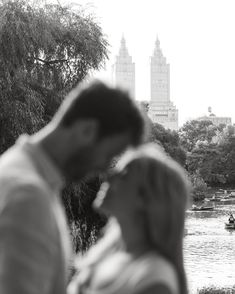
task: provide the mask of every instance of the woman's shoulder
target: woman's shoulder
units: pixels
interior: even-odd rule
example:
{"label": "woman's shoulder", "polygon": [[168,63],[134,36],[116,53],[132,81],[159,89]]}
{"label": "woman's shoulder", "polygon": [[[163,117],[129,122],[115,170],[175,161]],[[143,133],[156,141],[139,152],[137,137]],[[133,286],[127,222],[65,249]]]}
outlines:
{"label": "woman's shoulder", "polygon": [[128,280],[125,269],[129,266],[131,257],[123,251],[118,251],[107,256],[101,260],[96,264],[82,269],[78,275],[74,278],[70,286],[70,290],[69,294],[75,294],[82,293],[91,294],[118,293],[123,293],[122,290],[126,285]]}
{"label": "woman's shoulder", "polygon": [[[135,264],[133,264],[135,271],[134,275],[131,277],[133,285],[137,289],[141,292],[141,289],[146,289],[150,287],[150,289],[156,285],[156,287],[163,287],[170,289],[170,293],[179,293],[178,289],[179,289],[177,273],[173,265],[167,259],[160,255],[154,252],[151,252],[144,255],[140,258],[136,260]],[[163,291],[159,293],[164,293]]]}
{"label": "woman's shoulder", "polygon": [[147,287],[140,289],[136,291],[135,290],[135,294],[157,294],[155,293],[160,294],[172,294],[172,290],[166,285],[164,284],[158,283],[156,284],[150,285]]}
{"label": "woman's shoulder", "polygon": [[[150,294],[154,293],[167,294],[179,294],[176,273],[172,264],[160,255],[153,253],[148,253],[136,258],[124,252],[117,252],[110,256],[113,258],[107,258],[104,262],[104,260],[98,265],[96,265],[94,269],[90,269],[88,272],[83,270],[80,274],[76,281],[76,288],[81,290],[85,285],[85,289],[84,293],[94,293],[98,294],[103,293],[135,293],[142,294],[140,293]],[[82,293],[77,290],[68,293]]]}

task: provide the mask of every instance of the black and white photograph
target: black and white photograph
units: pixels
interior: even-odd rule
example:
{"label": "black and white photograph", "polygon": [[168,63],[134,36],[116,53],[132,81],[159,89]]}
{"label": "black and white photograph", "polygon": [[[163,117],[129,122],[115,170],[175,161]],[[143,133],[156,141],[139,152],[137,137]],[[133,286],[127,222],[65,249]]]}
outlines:
{"label": "black and white photograph", "polygon": [[235,0],[16,0],[0,0],[0,294],[235,294],[235,32]]}

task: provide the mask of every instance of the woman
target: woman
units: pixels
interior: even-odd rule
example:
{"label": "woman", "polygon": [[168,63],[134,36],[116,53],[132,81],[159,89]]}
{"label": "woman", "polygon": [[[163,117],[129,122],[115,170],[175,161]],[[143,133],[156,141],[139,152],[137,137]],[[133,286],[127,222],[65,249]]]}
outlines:
{"label": "woman", "polygon": [[80,272],[69,287],[69,293],[96,294],[129,294],[133,293],[138,294],[183,294],[187,292],[185,275],[183,263],[182,242],[183,238],[186,202],[188,194],[188,184],[183,169],[174,161],[165,155],[163,151],[152,145],[145,145],[134,151],[128,153],[122,157],[117,166],[117,171],[108,183],[103,184],[94,203],[95,207],[108,215],[112,216],[103,237],[94,247],[90,249],[82,261],[78,261]]}

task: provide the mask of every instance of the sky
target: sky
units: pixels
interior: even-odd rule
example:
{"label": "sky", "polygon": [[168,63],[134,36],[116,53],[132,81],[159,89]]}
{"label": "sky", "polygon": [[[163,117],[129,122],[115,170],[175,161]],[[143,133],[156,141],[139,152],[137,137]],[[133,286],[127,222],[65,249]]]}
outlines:
{"label": "sky", "polygon": [[150,100],[150,57],[152,55],[157,35],[160,41],[160,47],[170,66],[170,98],[179,110],[179,124],[181,125],[188,120],[208,114],[208,106],[212,107],[212,112],[218,116],[230,116],[235,124],[235,0],[107,0],[76,0],[70,1],[66,0],[64,2],[82,4],[90,12],[94,14],[109,42],[109,60],[106,64],[105,69],[95,73],[95,77],[111,82],[111,67],[119,50],[121,37],[124,35],[129,53],[132,57],[136,67],[136,100]]}

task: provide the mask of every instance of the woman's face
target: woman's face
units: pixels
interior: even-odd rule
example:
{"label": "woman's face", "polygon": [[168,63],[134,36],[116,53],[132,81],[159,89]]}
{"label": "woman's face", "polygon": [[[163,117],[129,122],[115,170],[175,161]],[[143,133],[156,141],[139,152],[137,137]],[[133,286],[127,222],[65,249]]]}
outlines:
{"label": "woman's face", "polygon": [[138,192],[138,178],[136,178],[137,174],[134,167],[128,165],[122,169],[123,170],[118,171],[110,177],[109,181],[103,183],[95,201],[94,206],[98,208],[105,213],[113,215],[118,218],[124,217],[132,212],[135,208]]}

